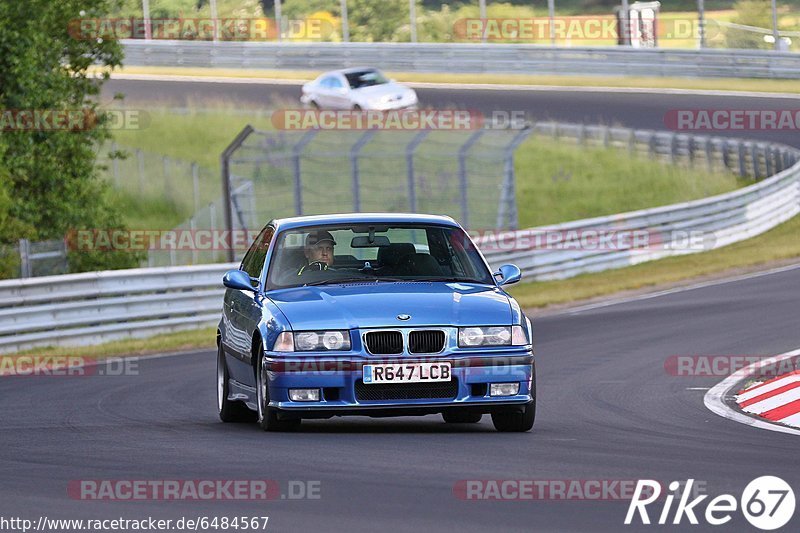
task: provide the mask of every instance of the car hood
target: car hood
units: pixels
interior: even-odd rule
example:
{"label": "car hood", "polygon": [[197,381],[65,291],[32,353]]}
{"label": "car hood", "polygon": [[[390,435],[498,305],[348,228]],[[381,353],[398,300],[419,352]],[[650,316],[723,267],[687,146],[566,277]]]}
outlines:
{"label": "car hood", "polygon": [[387,96],[393,96],[404,95],[412,89],[394,82],[390,82],[388,83],[364,87],[353,90],[354,94],[371,100]]}
{"label": "car hood", "polygon": [[[270,292],[269,297],[279,308],[289,321],[293,330],[349,329],[379,327],[410,327],[440,325],[464,326],[473,325],[511,325],[512,313],[509,298],[500,290],[490,286],[464,283],[449,283],[399,282],[395,283],[376,283],[298,287]],[[396,317],[402,314],[410,315],[410,319],[402,321]]]}

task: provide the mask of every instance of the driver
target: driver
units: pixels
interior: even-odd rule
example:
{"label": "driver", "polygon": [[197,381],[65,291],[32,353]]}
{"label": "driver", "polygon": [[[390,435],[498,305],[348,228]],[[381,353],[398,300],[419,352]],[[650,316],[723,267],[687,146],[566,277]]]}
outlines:
{"label": "driver", "polygon": [[307,271],[319,271],[326,270],[332,265],[334,258],[334,247],[336,243],[330,232],[321,230],[310,232],[305,239],[304,254],[307,262],[299,270],[297,274],[298,276]]}

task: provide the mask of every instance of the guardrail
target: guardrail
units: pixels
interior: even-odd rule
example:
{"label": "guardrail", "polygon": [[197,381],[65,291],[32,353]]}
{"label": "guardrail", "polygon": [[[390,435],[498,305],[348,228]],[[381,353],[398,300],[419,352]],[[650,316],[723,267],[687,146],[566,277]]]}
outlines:
{"label": "guardrail", "polygon": [[142,336],[212,325],[219,321],[222,308],[222,276],[227,269],[239,266],[235,264],[214,264],[194,266],[130,269],[0,281],[0,353],[17,351],[38,346],[54,346],[94,344],[125,337]]}
{"label": "guardrail", "polygon": [[[725,138],[574,124],[538,123],[531,126],[533,131],[580,143],[615,147],[676,163],[703,165],[713,168],[724,166],[744,176],[765,177],[753,185],[725,194],[689,202],[537,228],[496,234],[496,243],[512,242],[511,250],[501,246],[490,247],[485,236],[476,240],[493,268],[510,261],[521,267],[527,280],[561,279],[584,273],[623,267],[672,255],[692,253],[720,247],[755,236],[800,213],[800,151],[787,146]],[[10,352],[43,345],[92,344],[121,337],[146,335],[215,324],[220,318],[223,289],[221,283],[222,274],[236,263],[137,269],[0,281],[0,352]],[[539,233],[560,235],[568,244],[570,232],[578,236],[597,231],[644,231],[664,239],[657,242],[658,246],[601,248],[578,246],[556,247],[517,246]],[[675,245],[675,232],[698,232],[705,237],[702,249]]]}
{"label": "guardrail", "polygon": [[413,72],[536,74],[586,74],[620,76],[740,77],[748,78],[800,79],[800,54],[774,51],[716,49],[690,50],[666,49],[638,49],[623,47],[556,47],[526,44],[420,43],[303,43],[124,40],[125,64],[132,66],[159,66],[304,70],[325,70],[367,65],[376,65],[389,71]]}

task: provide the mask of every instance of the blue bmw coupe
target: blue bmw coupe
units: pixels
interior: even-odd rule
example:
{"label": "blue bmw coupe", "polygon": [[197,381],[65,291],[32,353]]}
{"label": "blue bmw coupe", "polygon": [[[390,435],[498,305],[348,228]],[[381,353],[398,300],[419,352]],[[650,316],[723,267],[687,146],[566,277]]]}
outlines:
{"label": "blue bmw coupe", "polygon": [[346,214],[289,218],[271,221],[258,235],[238,269],[226,272],[223,315],[218,328],[217,394],[220,419],[226,422],[256,421],[266,431],[282,431],[298,428],[302,419],[355,415],[378,417],[441,414],[445,423],[476,423],[489,413],[497,431],[529,431],[534,424],[536,385],[531,323],[503,286],[517,282],[522,275],[515,265],[504,265],[494,274],[466,232],[450,217],[408,214]]}

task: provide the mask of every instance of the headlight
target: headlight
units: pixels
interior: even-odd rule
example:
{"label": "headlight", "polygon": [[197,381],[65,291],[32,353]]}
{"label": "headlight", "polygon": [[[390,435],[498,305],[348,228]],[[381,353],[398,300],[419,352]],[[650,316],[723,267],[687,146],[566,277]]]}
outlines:
{"label": "headlight", "polygon": [[489,326],[487,327],[473,327],[459,328],[458,333],[458,347],[502,346],[516,346],[528,344],[524,332],[521,326]]}
{"label": "headlight", "polygon": [[349,331],[345,330],[343,331],[335,330],[333,331],[320,331],[294,332],[294,346],[297,351],[309,351],[350,350],[350,344]]}

